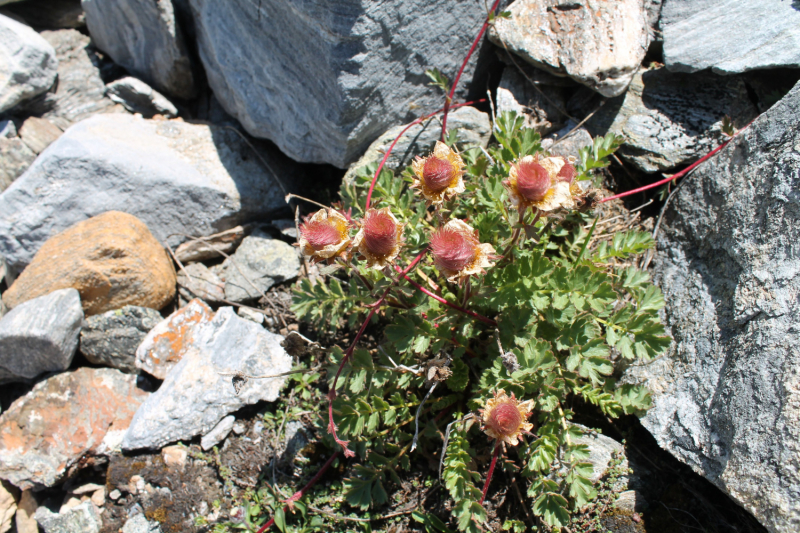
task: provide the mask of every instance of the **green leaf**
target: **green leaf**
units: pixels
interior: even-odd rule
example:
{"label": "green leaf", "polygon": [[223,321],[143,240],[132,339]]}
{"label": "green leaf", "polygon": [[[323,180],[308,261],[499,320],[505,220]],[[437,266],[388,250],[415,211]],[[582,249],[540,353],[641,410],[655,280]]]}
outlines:
{"label": "green leaf", "polygon": [[559,528],[568,525],[569,521],[569,514],[567,510],[567,500],[559,494],[551,492],[547,492],[539,497],[534,504],[533,510],[536,515],[542,517],[546,524],[550,526]]}
{"label": "green leaf", "polygon": [[454,392],[460,392],[465,390],[469,382],[469,369],[467,364],[460,358],[454,358],[450,368],[452,372],[451,376],[447,380],[446,382],[449,389]]}
{"label": "green leaf", "polygon": [[282,507],[278,506],[275,511],[273,515],[275,524],[281,532],[286,532],[286,523],[285,514]]}

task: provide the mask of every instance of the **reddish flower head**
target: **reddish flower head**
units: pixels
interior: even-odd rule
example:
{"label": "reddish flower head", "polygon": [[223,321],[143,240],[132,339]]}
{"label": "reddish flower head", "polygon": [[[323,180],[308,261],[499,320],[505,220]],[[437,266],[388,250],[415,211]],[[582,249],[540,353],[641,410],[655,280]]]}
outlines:
{"label": "reddish flower head", "polygon": [[440,204],[446,199],[465,190],[462,178],[465,166],[460,156],[445,144],[441,142],[437,142],[432,154],[425,158],[417,158],[412,164],[412,168],[416,177],[411,187],[418,189],[425,199],[434,204]]}
{"label": "reddish flower head", "polygon": [[450,281],[461,281],[470,275],[482,273],[485,268],[493,266],[494,250],[491,244],[481,244],[474,229],[461,220],[453,219],[431,235],[430,243],[435,265]]}
{"label": "reddish flower head", "polygon": [[[562,157],[549,157],[533,156],[529,155],[524,157],[511,167],[508,180],[503,182],[509,193],[511,204],[521,209],[533,207],[543,211],[550,211],[563,207],[570,208],[575,207],[569,183],[561,179],[559,173],[568,163]],[[565,170],[564,178],[569,174],[569,170]]]}
{"label": "reddish flower head", "polygon": [[522,402],[518,401],[513,394],[509,397],[501,388],[487,401],[485,409],[481,410],[483,429],[489,436],[512,445],[518,445],[521,433],[529,433],[534,425],[526,421],[533,407],[533,400]]}
{"label": "reddish flower head", "polygon": [[516,181],[517,189],[524,198],[530,201],[541,201],[545,196],[551,186],[551,180],[548,171],[536,161],[523,159],[518,165],[517,170],[517,177]]}
{"label": "reddish flower head", "polygon": [[313,214],[299,229],[301,234],[299,245],[303,253],[315,260],[330,259],[344,252],[350,243],[348,221],[344,216],[332,209],[323,209]]}
{"label": "reddish flower head", "polygon": [[397,221],[388,208],[378,210],[374,209],[368,210],[362,222],[361,229],[354,239],[354,245],[366,259],[369,267],[382,268],[392,263],[400,251],[400,246],[402,242],[402,235],[404,226]]}

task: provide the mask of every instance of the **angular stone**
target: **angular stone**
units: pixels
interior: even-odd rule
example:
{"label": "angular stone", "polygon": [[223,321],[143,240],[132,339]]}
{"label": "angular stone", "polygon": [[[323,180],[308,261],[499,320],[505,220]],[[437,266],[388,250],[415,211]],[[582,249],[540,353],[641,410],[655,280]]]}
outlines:
{"label": "angular stone", "polygon": [[[368,0],[312,0],[300,3],[267,0],[254,4],[249,0],[234,0],[223,3],[212,0],[189,0],[194,16],[200,55],[214,93],[228,113],[236,117],[251,135],[273,140],[282,151],[297,161],[329,163],[345,169],[381,134],[393,125],[409,122],[421,114],[443,106],[442,92],[431,88],[424,70],[436,67],[452,80],[486,17],[485,8],[481,2],[454,2],[447,0],[394,0],[378,3]],[[484,44],[467,65],[455,97],[458,101],[466,96],[471,82],[473,95],[486,93],[479,57],[488,60],[489,46]]]}
{"label": "angular stone", "polygon": [[122,105],[131,112],[141,114],[146,118],[151,118],[156,115],[161,115],[167,118],[175,118],[178,114],[177,108],[164,96],[139,79],[131,77],[126,77],[110,83],[106,85],[106,95],[113,101]]}
{"label": "angular stone", "polygon": [[212,259],[218,259],[225,256],[222,254],[228,254],[233,253],[245,236],[245,229],[241,226],[240,226],[200,239],[189,241],[178,246],[175,251],[175,255],[178,260],[183,263],[187,263]]}
{"label": "angular stone", "polygon": [[187,238],[175,235],[210,235],[238,224],[245,219],[264,216],[285,208],[284,192],[275,179],[286,179],[289,184],[298,177],[298,166],[273,148],[259,151],[271,170],[266,170],[248,145],[235,133],[223,127],[186,123],[179,121],[153,121],[122,114],[105,114],[92,117],[70,128],[19,178],[0,197],[0,252],[17,272],[27,264],[45,240],[76,223],[110,210],[124,211],[140,218],[159,240],[176,244]]}
{"label": "angular stone", "polygon": [[91,38],[100,50],[107,52],[116,62],[138,77],[155,86],[158,90],[183,99],[189,99],[195,96],[196,90],[191,63],[184,41],[183,33],[176,19],[172,1],[155,2],[142,0],[120,0],[111,2],[99,0],[81,0]]}
{"label": "angular stone", "polygon": [[542,147],[555,155],[569,158],[570,157],[580,160],[580,151],[582,148],[592,146],[593,142],[592,136],[586,128],[582,127],[575,129],[576,124],[570,120],[565,127],[542,141]]}
{"label": "angular stone", "polygon": [[71,363],[78,345],[78,337],[83,319],[80,297],[75,289],[62,289],[28,301],[13,309],[0,320],[0,383],[31,380],[44,372],[66,370]]}
{"label": "angular stone", "polygon": [[294,279],[300,274],[301,263],[297,249],[286,243],[277,239],[273,239],[257,229],[251,236],[246,237],[234,254],[223,263],[225,270],[225,299],[238,303],[261,298],[263,294],[275,284]]}
{"label": "angular stone", "polygon": [[[585,460],[592,465],[593,471],[589,479],[594,484],[600,481],[612,467],[612,463],[615,462],[623,469],[628,469],[628,462],[623,445],[613,439],[578,425],[586,434],[574,440],[575,444],[587,445],[589,455]],[[628,481],[626,477],[623,476],[618,479],[616,486],[611,488],[614,490],[621,490],[625,488]]]}
{"label": "angular stone", "polygon": [[174,312],[151,330],[136,350],[136,367],[145,371],[159,379],[165,379],[170,370],[176,365],[186,351],[193,343],[195,329],[200,325],[208,323],[212,321],[214,313],[205,303],[198,299],[194,299],[186,306]]}
{"label": "angular stone", "polygon": [[112,369],[81,368],[73,372],[61,373],[37,384],[31,392],[15,401],[7,411],[0,415],[0,478],[8,480],[22,490],[53,486],[61,481],[67,470],[84,457],[93,455],[103,447],[104,439],[126,429],[134,413],[148,394],[136,387],[137,377]]}
{"label": "angular stone", "polygon": [[83,10],[81,6],[81,0],[27,0],[23,2],[5,7],[4,10],[23,19],[27,24],[36,28],[58,29],[65,28],[79,28],[85,26],[85,19]]}
{"label": "angular stone", "polygon": [[742,127],[757,115],[758,111],[749,97],[745,82],[740,77],[723,77],[708,73],[700,73],[692,75],[672,73],[663,68],[637,72],[626,94],[606,103],[586,125],[592,135],[603,135],[612,132],[625,137],[626,141],[618,153],[644,172],[658,172],[693,162],[723,142],[722,131],[722,120],[727,114],[736,127]]}
{"label": "angular stone", "polygon": [[229,415],[224,418],[210,431],[201,438],[201,446],[203,450],[207,451],[217,445],[225,439],[231,431],[235,422],[235,416]]}
{"label": "angular stone", "polygon": [[80,336],[80,350],[90,362],[115,368],[128,373],[138,373],[138,369],[135,364],[135,353],[149,331],[156,327],[163,319],[159,312],[149,308],[129,305],[118,309],[90,317],[86,320]]}
{"label": "angular stone", "polygon": [[122,528],[122,533],[161,533],[162,531],[160,524],[156,521],[150,522],[143,513],[138,513],[126,521]]}
{"label": "angular stone", "polygon": [[58,59],[58,81],[55,88],[23,104],[24,110],[31,114],[45,118],[64,131],[73,124],[96,114],[118,112],[124,112],[124,109],[105,97],[105,85],[101,78],[97,65],[100,61],[89,38],[75,29],[41,31],[41,36],[54,48]]}
{"label": "angular stone", "polygon": [[211,302],[219,302],[225,300],[225,284],[220,278],[201,263],[190,263],[178,271],[177,279],[180,295],[188,300],[199,298]]}
{"label": "angular stone", "polygon": [[664,3],[660,22],[664,43],[664,58],[667,69],[677,72],[692,72],[708,69],[721,74],[741,73],[749,70],[782,67],[800,68],[800,11],[796,2],[786,1],[742,0],[671,0]]}
{"label": "angular stone", "polygon": [[[549,84],[550,78],[555,77],[527,65],[519,65],[525,69],[523,74],[516,66],[505,66],[496,94],[496,111],[498,115],[506,111],[512,111],[525,117],[525,127],[533,128],[544,134],[556,128],[562,127],[567,119],[566,110],[568,97],[571,91],[569,86]],[[531,81],[537,82],[535,88]],[[543,81],[536,79],[544,77]]]}
{"label": "angular stone", "polygon": [[34,516],[36,520],[43,529],[45,533],[99,533],[102,526],[102,520],[98,511],[91,501],[87,501],[69,509],[62,513],[54,513],[44,506],[38,508]]}
{"label": "angular stone", "polygon": [[285,381],[285,377],[262,379],[236,377],[231,375],[241,372],[249,376],[269,376],[290,371],[291,359],[280,345],[282,338],[247,320],[238,317],[232,308],[226,307],[219,310],[212,321],[199,327],[194,331],[192,344],[175,367],[169,372],[161,386],[138,410],[122,443],[123,450],[155,448],[180,440],[187,440],[210,431],[227,415],[247,405],[262,401],[275,401]]}
{"label": "angular stone", "polygon": [[9,483],[4,481],[0,481],[0,533],[6,533],[11,527],[13,519],[17,510],[17,498],[19,495],[19,491]]}
{"label": "angular stone", "polygon": [[46,119],[35,117],[28,117],[19,129],[19,136],[28,148],[33,152],[38,155],[51,144],[60,137],[63,131]]}
{"label": "angular stone", "polygon": [[675,340],[671,355],[626,370],[625,381],[647,384],[655,405],[641,421],[660,445],[730,495],[772,532],[795,532],[800,524],[800,365],[800,307],[797,296],[800,292],[800,196],[800,129],[796,126],[800,110],[800,83],[715,156],[699,166],[686,184],[677,191],[664,214],[654,262],[654,276],[666,298],[665,318]]}
{"label": "angular stone", "polygon": [[603,0],[576,0],[566,3],[559,0],[516,0],[509,8],[512,17],[498,19],[489,29],[489,38],[500,47],[505,47],[535,66],[559,75],[566,75],[607,97],[617,96],[623,93],[643,60],[648,46],[648,30],[647,15],[642,0],[620,0],[610,3]]}
{"label": "angular stone", "polygon": [[[441,123],[435,119],[411,127],[398,141],[386,162],[385,168],[399,171],[411,164],[416,156],[424,156],[431,152],[441,135]],[[464,148],[478,146],[487,147],[491,133],[491,126],[489,115],[469,106],[456,109],[448,115],[448,130],[457,132],[457,146]],[[364,167],[372,163],[378,164],[382,159],[394,140],[407,125],[390,128],[371,144],[363,156],[349,168],[343,179],[345,183],[351,182]]]}
{"label": "angular stone", "polygon": [[18,137],[8,138],[0,137],[0,192],[9,187],[14,180],[26,171],[36,158],[36,154]]}
{"label": "angular stone", "polygon": [[48,240],[41,248],[32,261],[3,296],[5,304],[13,308],[25,301],[61,288],[73,287],[80,292],[84,311],[88,316],[132,305],[161,309],[174,297],[176,280],[172,262],[167,253],[142,222],[135,217],[121,212],[111,211],[79,223]]}
{"label": "angular stone", "polygon": [[29,27],[0,14],[0,112],[10,109],[25,100],[47,91],[55,81],[58,64],[55,51],[41,36]]}
{"label": "angular stone", "polygon": [[38,503],[31,490],[24,490],[21,495],[15,517],[16,533],[39,533],[38,524],[33,516],[38,508]]}

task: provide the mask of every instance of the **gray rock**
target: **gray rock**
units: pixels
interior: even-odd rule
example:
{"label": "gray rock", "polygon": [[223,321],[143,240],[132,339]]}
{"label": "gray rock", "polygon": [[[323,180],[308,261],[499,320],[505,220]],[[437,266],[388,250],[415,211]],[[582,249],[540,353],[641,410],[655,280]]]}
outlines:
{"label": "gray rock", "polygon": [[58,62],[54,49],[37,33],[29,27],[0,14],[0,112],[10,109],[25,100],[47,91],[53,84],[57,75]]}
{"label": "gray rock", "polygon": [[17,137],[17,131],[16,126],[13,120],[7,119],[5,120],[0,120],[0,138],[4,138],[9,139]]}
{"label": "gray rock", "polygon": [[189,99],[195,96],[196,90],[192,69],[181,29],[176,19],[171,1],[123,0],[108,1],[98,0],[81,0],[86,14],[86,22],[92,39],[99,49],[105,51],[119,64],[138,77],[148,82],[160,91],[180,98]]}
{"label": "gray rock", "polygon": [[62,513],[58,514],[51,511],[46,507],[42,506],[38,508],[34,516],[36,520],[46,533],[99,533],[102,526],[102,520],[95,506],[89,500],[69,509]]}
{"label": "gray rock", "polygon": [[28,117],[19,129],[19,135],[25,145],[34,153],[38,155],[51,144],[61,136],[62,130],[46,119],[35,117]]}
{"label": "gray rock", "polygon": [[298,234],[296,225],[295,220],[291,219],[279,219],[270,221],[270,226],[279,231],[283,235],[292,239],[298,239]]}
{"label": "gray rock", "polygon": [[265,315],[246,307],[241,307],[237,310],[237,314],[241,317],[260,325],[264,323],[265,319]]}
{"label": "gray rock", "polygon": [[[543,134],[563,126],[567,118],[565,112],[570,86],[549,84],[550,79],[555,77],[532,67],[520,64],[520,68],[516,66],[505,66],[496,94],[496,110],[498,114],[508,111],[512,111],[525,117],[525,127],[533,128]],[[524,63],[520,59],[517,63]],[[521,67],[524,71],[520,72]]]}
{"label": "gray rock", "polygon": [[116,210],[132,214],[142,220],[159,240],[173,244],[186,239],[169,235],[209,235],[236,225],[245,218],[267,215],[285,207],[282,189],[276,185],[275,175],[290,177],[297,174],[297,166],[275,150],[261,153],[276,174],[270,174],[253,155],[252,149],[235,133],[221,127],[170,121],[153,121],[122,114],[96,115],[70,128],[38,158],[25,174],[16,180],[0,197],[0,251],[13,269],[19,270],[27,264],[46,239],[78,222],[107,211]]}
{"label": "gray rock", "polygon": [[[486,17],[483,2],[438,0],[390,0],[378,3],[371,0],[309,0],[301,3],[270,0],[254,3],[249,0],[189,0],[194,16],[200,55],[212,89],[228,113],[237,118],[252,136],[272,139],[282,151],[297,161],[329,163],[344,169],[356,159],[379,134],[396,124],[409,122],[421,114],[441,108],[444,99],[440,91],[429,86],[425,70],[436,67],[452,80]],[[489,59],[490,47],[484,44],[469,62],[455,98],[465,98],[470,81],[474,80],[474,95],[486,93],[480,70],[475,76],[480,56]]]}
{"label": "gray rock", "polygon": [[225,260],[223,264],[225,271],[225,299],[238,303],[261,298],[263,294],[275,284],[294,279],[300,274],[301,263],[297,249],[279,239],[274,239],[257,229],[253,234],[245,238],[233,256]]}
{"label": "gray rock", "polygon": [[566,3],[560,0],[516,0],[509,8],[512,17],[498,19],[489,30],[489,38],[500,47],[507,48],[535,66],[557,74],[566,75],[607,97],[617,96],[623,93],[643,60],[648,46],[648,31],[647,14],[642,0],[620,0],[610,3],[603,0],[576,0]]}
{"label": "gray rock", "polygon": [[222,442],[229,434],[233,428],[236,419],[232,414],[224,418],[210,431],[201,437],[201,446],[203,450],[207,451]]}
{"label": "gray rock", "polygon": [[566,157],[572,157],[580,161],[580,149],[593,145],[593,138],[587,129],[583,127],[575,128],[576,124],[570,120],[565,127],[542,141],[542,147],[555,155]]}
{"label": "gray rock", "polygon": [[79,28],[85,26],[85,19],[83,10],[81,6],[81,0],[28,0],[24,2],[6,7],[4,10],[25,20],[27,24],[36,28],[58,29],[71,28]]}
{"label": "gray rock", "polygon": [[177,279],[180,294],[187,300],[191,300],[195,298],[199,298],[209,302],[222,302],[225,298],[225,284],[220,278],[201,263],[192,263],[184,266],[184,268],[178,271]]}
{"label": "gray rock", "polygon": [[78,345],[78,338],[84,316],[78,291],[70,288],[56,291],[47,295],[24,302],[7,313],[0,321],[0,383],[30,380],[44,372],[66,370],[71,363]]}
{"label": "gray rock", "polygon": [[[582,426],[575,424],[579,427],[586,433],[573,441],[576,444],[586,445],[589,452],[589,457],[585,460],[592,465],[593,471],[590,481],[595,484],[605,477],[608,472],[612,467],[615,462],[619,468],[628,469],[628,462],[623,445],[615,440]],[[623,490],[627,487],[628,479],[626,476],[620,476],[617,480],[616,484],[612,489],[616,491]]]}
{"label": "gray rock", "polygon": [[178,110],[168,99],[137,78],[131,77],[126,77],[106,85],[106,94],[113,101],[123,105],[129,111],[142,114],[146,118],[151,118],[155,115],[162,115],[168,118],[175,118],[178,114]]}
{"label": "gray rock", "polygon": [[143,513],[138,513],[126,521],[122,529],[122,533],[161,533],[161,529],[160,525],[157,521],[149,522]]}
{"label": "gray rock", "polygon": [[665,318],[675,340],[671,355],[627,370],[625,380],[645,383],[653,396],[654,406],[641,421],[660,445],[730,495],[772,532],[795,532],[800,525],[800,389],[800,308],[797,297],[800,292],[800,166],[800,129],[796,126],[800,110],[800,83],[722,151],[698,167],[688,183],[678,190],[664,215],[654,263],[654,279],[661,285],[667,304]]}
{"label": "gray rock", "polygon": [[286,378],[255,379],[234,377],[233,382],[238,386],[238,395],[232,383],[232,374],[238,372],[251,376],[273,375],[289,371],[291,367],[291,359],[280,345],[282,338],[247,320],[238,317],[232,308],[226,307],[219,310],[211,322],[199,325],[193,332],[192,346],[187,348],[182,358],[171,370],[158,390],[149,397],[136,413],[122,443],[123,450],[155,448],[180,440],[187,440],[210,431],[226,416],[244,406],[261,401],[273,401],[277,398]]}
{"label": "gray rock", "polygon": [[14,180],[26,171],[36,158],[36,154],[18,137],[8,138],[0,137],[0,192],[9,187]]}
{"label": "gray rock", "polygon": [[737,127],[742,127],[757,115],[758,111],[749,97],[745,82],[738,77],[722,77],[707,72],[690,75],[670,72],[661,68],[637,73],[626,94],[606,103],[586,125],[592,135],[603,135],[610,131],[625,137],[627,141],[619,151],[623,157],[645,172],[661,171],[692,162],[722,143],[722,120],[727,114]]}
{"label": "gray rock", "polygon": [[163,319],[160,313],[153,309],[129,305],[120,309],[87,318],[80,335],[80,350],[90,362],[116,368],[128,373],[137,373],[139,369],[135,365],[135,352],[150,330],[160,323]]}
{"label": "gray rock", "polygon": [[43,31],[41,35],[55,50],[58,61],[58,81],[55,89],[25,103],[22,107],[29,113],[47,119],[64,131],[73,124],[96,114],[125,111],[105,96],[105,85],[101,78],[98,67],[99,59],[89,38],[76,30],[65,29],[52,31]]}
{"label": "gray rock", "polygon": [[[431,152],[441,135],[441,122],[435,119],[413,126],[399,139],[386,163],[385,168],[401,171],[405,166],[410,165],[416,156],[424,156]],[[448,115],[448,130],[457,132],[457,146],[464,148],[478,146],[487,147],[491,133],[491,124],[489,115],[471,107],[467,106],[455,110]],[[401,125],[389,129],[370,145],[365,154],[349,168],[343,179],[347,183],[352,181],[359,172],[367,165],[380,162],[393,141],[407,125]]]}
{"label": "gray rock", "polygon": [[663,6],[664,0],[644,0],[644,6],[647,14],[647,18],[649,29],[649,38],[650,42],[661,42],[663,39],[660,22],[661,13]]}
{"label": "gray rock", "polygon": [[309,443],[309,437],[306,429],[303,423],[299,421],[290,421],[285,426],[284,449],[279,461],[283,463],[291,463],[295,458]]}
{"label": "gray rock", "polygon": [[723,74],[740,73],[748,70],[781,67],[800,68],[800,10],[796,1],[776,0],[669,0],[664,3],[660,23],[663,34],[665,63],[668,69],[678,72],[693,72],[710,68],[714,72]]}

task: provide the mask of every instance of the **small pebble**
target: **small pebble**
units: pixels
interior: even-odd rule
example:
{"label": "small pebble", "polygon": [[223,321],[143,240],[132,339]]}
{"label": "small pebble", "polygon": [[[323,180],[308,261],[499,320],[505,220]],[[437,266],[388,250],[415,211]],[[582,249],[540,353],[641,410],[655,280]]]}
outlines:
{"label": "small pebble", "polygon": [[106,492],[106,488],[102,487],[94,492],[91,497],[91,500],[96,506],[101,507],[105,504]]}
{"label": "small pebble", "polygon": [[120,498],[122,494],[121,493],[118,489],[114,489],[109,493],[109,497],[112,501],[116,501]]}
{"label": "small pebble", "polygon": [[233,432],[237,435],[241,435],[246,432],[246,428],[245,424],[239,421],[237,421],[234,425],[232,429]]}

